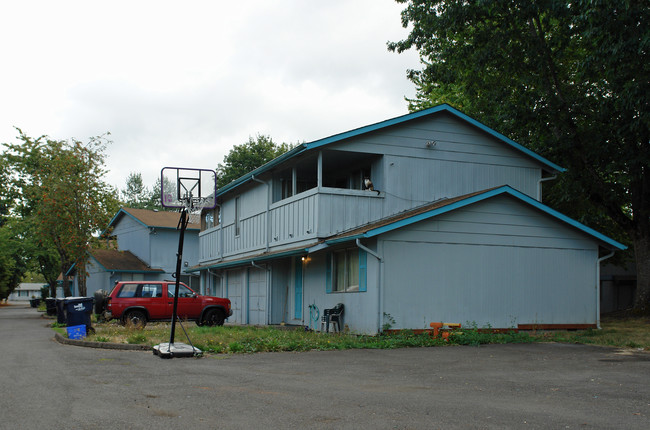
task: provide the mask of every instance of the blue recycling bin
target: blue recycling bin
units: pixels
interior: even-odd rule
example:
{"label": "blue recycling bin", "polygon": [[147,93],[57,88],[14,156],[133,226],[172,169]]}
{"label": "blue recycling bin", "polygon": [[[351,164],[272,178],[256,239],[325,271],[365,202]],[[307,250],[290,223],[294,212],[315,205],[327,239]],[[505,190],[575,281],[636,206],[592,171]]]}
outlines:
{"label": "blue recycling bin", "polygon": [[68,327],[83,325],[87,327],[87,332],[91,330],[91,315],[93,311],[94,299],[91,297],[69,297],[65,299],[65,310],[67,321],[66,323]]}

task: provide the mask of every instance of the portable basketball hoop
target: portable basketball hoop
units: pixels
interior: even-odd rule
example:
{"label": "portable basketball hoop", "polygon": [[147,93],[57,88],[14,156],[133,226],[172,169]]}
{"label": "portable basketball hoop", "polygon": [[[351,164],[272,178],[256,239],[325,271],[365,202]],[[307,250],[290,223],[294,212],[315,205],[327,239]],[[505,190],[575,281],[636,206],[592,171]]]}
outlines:
{"label": "portable basketball hoop", "polygon": [[180,232],[175,276],[175,289],[170,339],[169,343],[162,343],[153,347],[154,354],[158,355],[162,358],[187,357],[202,355],[200,350],[192,345],[187,333],[181,324],[190,345],[182,343],[175,343],[175,329],[177,318],[177,311],[184,236],[189,220],[188,212],[198,211],[202,209],[210,209],[216,207],[216,174],[213,170],[170,167],[164,167],[161,172],[161,202],[163,207],[180,209],[181,213],[177,228]]}

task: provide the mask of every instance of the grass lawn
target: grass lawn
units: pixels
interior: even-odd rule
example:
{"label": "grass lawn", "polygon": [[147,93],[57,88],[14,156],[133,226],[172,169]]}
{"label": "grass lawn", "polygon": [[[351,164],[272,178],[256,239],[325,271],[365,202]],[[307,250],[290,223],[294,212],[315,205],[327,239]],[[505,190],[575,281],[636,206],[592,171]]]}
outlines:
{"label": "grass lawn", "polygon": [[[463,329],[451,335],[448,341],[438,338],[433,338],[428,334],[415,334],[409,331],[403,331],[396,334],[373,336],[362,336],[346,334],[328,334],[291,328],[236,326],[210,327],[198,327],[192,322],[184,323],[192,344],[205,352],[214,353],[240,353],[350,349],[356,348],[381,349],[469,344],[551,342],[590,344],[650,350],[650,317],[635,317],[631,318],[603,318],[601,330],[551,331],[539,331],[500,333],[490,333],[475,329]],[[153,345],[169,341],[171,323],[150,323],[143,329],[125,327],[114,321],[106,323],[94,323],[95,333],[86,337],[88,341]],[[176,342],[189,343],[181,327],[177,325],[175,338]],[[57,328],[60,333],[65,334],[65,328]]]}
{"label": "grass lawn", "polygon": [[643,349],[650,352],[650,316],[644,316],[642,317],[606,317],[601,320],[601,330],[591,330],[559,331],[547,332],[536,335],[541,337],[541,341],[552,341],[566,343],[572,343],[589,344],[630,348]]}

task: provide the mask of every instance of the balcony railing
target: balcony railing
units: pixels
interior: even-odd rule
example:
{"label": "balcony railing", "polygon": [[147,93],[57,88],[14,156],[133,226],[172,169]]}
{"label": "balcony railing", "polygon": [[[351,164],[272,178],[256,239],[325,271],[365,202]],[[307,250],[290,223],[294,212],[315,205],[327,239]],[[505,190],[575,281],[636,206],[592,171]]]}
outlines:
{"label": "balcony railing", "polygon": [[[382,218],[383,198],[374,192],[358,190],[327,188],[315,188],[272,204],[269,213],[263,212],[241,220],[240,236],[235,235],[234,224],[220,226],[201,232],[199,236],[200,248],[200,262],[204,263],[238,255],[264,250],[268,246],[271,250],[319,238],[325,238],[376,220]],[[266,230],[267,221],[271,226],[270,232]]]}

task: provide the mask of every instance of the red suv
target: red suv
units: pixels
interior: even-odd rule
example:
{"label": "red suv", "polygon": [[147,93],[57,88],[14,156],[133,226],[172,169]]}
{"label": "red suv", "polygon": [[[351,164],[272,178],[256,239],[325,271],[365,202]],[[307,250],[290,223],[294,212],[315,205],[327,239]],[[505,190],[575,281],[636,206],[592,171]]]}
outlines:
{"label": "red suv", "polygon": [[[137,326],[144,326],[148,320],[172,320],[175,285],[175,281],[131,281],[129,282],[118,282],[106,299],[105,306],[105,315],[107,319],[116,318],[125,323],[129,322]],[[179,289],[177,312],[177,318],[195,320],[198,325],[223,325],[226,318],[232,315],[230,299],[199,295],[181,282]]]}

